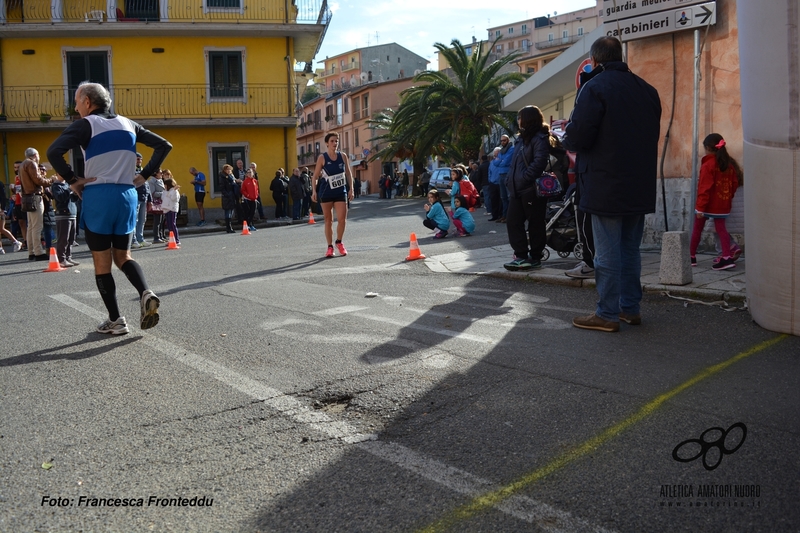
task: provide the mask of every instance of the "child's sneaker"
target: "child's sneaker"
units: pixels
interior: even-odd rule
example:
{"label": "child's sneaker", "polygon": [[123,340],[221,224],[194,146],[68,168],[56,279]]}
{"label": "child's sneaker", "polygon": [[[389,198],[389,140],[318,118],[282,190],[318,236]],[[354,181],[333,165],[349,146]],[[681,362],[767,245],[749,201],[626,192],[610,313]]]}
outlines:
{"label": "child's sneaker", "polygon": [[692,268],[697,266],[697,260],[695,256],[690,256],[690,260]]}
{"label": "child's sneaker", "polygon": [[347,251],[342,242],[336,242],[336,247],[338,251],[341,256],[345,256],[347,255]]}
{"label": "child's sneaker", "polygon": [[115,321],[107,320],[97,327],[97,332],[106,334],[117,335],[125,334],[129,333],[126,321],[124,317],[120,316]]}
{"label": "child's sneaker", "polygon": [[712,265],[712,270],[724,270],[733,268],[736,266],[734,260],[731,258],[721,258],[720,261]]}
{"label": "child's sneaker", "polygon": [[446,231],[438,230],[433,236],[433,238],[438,239],[442,239],[447,237],[447,233]]}
{"label": "child's sneaker", "polygon": [[327,258],[331,258],[334,257],[334,250],[333,245],[329,245],[325,254],[326,259]]}

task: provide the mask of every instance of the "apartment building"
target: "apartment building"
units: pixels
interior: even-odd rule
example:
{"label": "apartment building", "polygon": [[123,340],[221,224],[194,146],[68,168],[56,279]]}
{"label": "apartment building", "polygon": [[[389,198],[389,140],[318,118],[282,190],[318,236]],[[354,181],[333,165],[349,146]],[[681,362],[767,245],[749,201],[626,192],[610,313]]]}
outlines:
{"label": "apartment building", "polygon": [[[129,117],[169,140],[175,147],[164,163],[183,184],[189,181],[188,167],[194,166],[213,179],[225,163],[233,164],[238,159],[257,162],[262,173],[270,175],[270,168],[291,166],[295,159],[296,97],[295,63],[305,61],[308,71],[331,17],[325,0],[204,0],[198,3],[187,0],[29,0],[0,3],[0,59],[3,65],[0,80],[0,129],[6,160],[4,166],[6,184],[13,179],[8,163],[21,158],[29,145],[43,153],[74,117],[73,96],[80,81],[100,82],[111,90],[113,112]],[[216,181],[210,178],[206,209],[220,207]],[[82,153],[78,149],[69,156],[74,169],[82,170]],[[148,148],[140,146],[146,160],[150,155]],[[196,206],[190,197],[190,210]]]}
{"label": "apartment building", "polygon": [[490,43],[500,39],[493,45],[492,56],[503,57],[512,53],[519,52],[523,55],[514,62],[521,73],[533,74],[570,46],[602,24],[595,6],[569,13],[548,15],[488,28],[488,39]]}
{"label": "apartment building", "polygon": [[424,58],[396,43],[391,43],[352,50],[326,59],[319,62],[324,64],[324,73],[316,79],[320,94],[328,94],[369,83],[408,78],[427,69],[428,61]]}

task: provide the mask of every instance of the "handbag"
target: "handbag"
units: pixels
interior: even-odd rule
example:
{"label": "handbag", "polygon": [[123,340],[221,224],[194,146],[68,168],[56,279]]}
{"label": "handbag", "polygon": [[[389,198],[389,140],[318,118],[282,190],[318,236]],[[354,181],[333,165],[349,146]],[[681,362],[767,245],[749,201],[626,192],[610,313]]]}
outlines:
{"label": "handbag", "polygon": [[36,210],[35,194],[24,194],[24,192],[21,196],[21,211],[26,212],[35,212]]}
{"label": "handbag", "polygon": [[535,180],[536,193],[539,198],[547,198],[559,196],[563,194],[563,190],[559,179],[554,173],[545,171],[542,175]]}
{"label": "handbag", "polygon": [[[535,183],[535,187],[536,195],[540,198],[546,198],[557,197],[563,195],[563,189],[559,179],[553,172],[545,170],[540,177],[536,178]],[[528,164],[526,155],[523,146],[523,158],[527,168]],[[548,161],[548,167],[552,167],[552,161]]]}
{"label": "handbag", "polygon": [[147,206],[147,213],[152,214],[160,214],[163,212],[162,205],[162,198],[154,198],[152,202]]}

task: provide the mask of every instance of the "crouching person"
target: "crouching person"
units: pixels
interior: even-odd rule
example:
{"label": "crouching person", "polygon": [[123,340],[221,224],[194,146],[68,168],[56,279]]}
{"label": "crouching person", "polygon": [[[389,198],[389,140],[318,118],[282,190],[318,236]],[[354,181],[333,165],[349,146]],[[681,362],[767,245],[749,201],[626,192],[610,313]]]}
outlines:
{"label": "crouching person", "polygon": [[428,229],[437,230],[433,237],[438,239],[446,237],[450,226],[450,219],[441,201],[439,193],[436,189],[431,189],[428,193],[427,197],[429,203],[424,206],[427,216],[423,223]]}

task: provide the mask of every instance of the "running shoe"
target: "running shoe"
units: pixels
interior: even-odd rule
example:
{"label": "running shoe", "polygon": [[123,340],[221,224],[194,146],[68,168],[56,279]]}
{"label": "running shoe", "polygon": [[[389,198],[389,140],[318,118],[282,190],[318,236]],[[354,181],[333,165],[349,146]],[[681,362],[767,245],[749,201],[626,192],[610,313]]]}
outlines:
{"label": "running shoe", "polygon": [[14,252],[19,252],[22,248],[23,244],[21,243],[23,242],[17,241],[15,243],[14,241],[13,248]]}
{"label": "running shoe", "polygon": [[151,328],[157,325],[159,321],[159,315],[158,310],[160,303],[160,301],[153,291],[148,289],[143,292],[141,299],[141,315],[140,326],[142,330]]}
{"label": "running shoe", "polygon": [[341,256],[345,256],[347,255],[347,251],[343,244],[344,243],[339,242],[335,244],[338,251]]}
{"label": "running shoe", "polygon": [[327,258],[331,258],[334,257],[334,249],[333,245],[329,245],[325,254],[326,259]]}
{"label": "running shoe", "polygon": [[100,333],[115,335],[120,335],[130,333],[125,318],[121,316],[114,321],[107,320],[98,326],[96,331]]}

